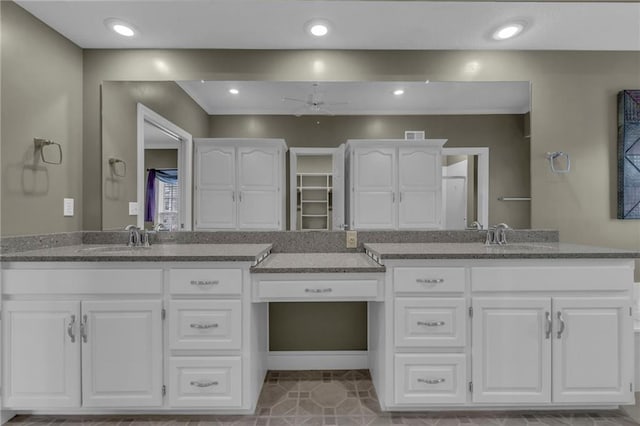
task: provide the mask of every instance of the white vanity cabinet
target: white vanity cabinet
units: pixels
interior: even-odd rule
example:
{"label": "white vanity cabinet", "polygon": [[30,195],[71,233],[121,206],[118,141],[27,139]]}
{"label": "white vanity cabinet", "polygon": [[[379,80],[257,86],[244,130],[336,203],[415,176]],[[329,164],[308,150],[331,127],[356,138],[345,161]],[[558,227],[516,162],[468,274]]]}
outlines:
{"label": "white vanity cabinet", "polygon": [[195,147],[195,202],[195,229],[200,230],[226,229],[231,230],[285,230],[285,224],[285,162],[286,144],[282,139],[194,139]]}
{"label": "white vanity cabinet", "polygon": [[400,406],[408,404],[412,405],[465,403],[466,399],[466,357],[464,350],[467,340],[466,301],[464,296],[466,287],[466,276],[464,268],[448,267],[398,267],[393,269],[393,328],[394,342],[393,361],[394,383],[392,404]]}
{"label": "white vanity cabinet", "polygon": [[435,229],[441,227],[442,205],[442,163],[441,150],[446,140],[407,141],[403,140],[349,140],[346,145],[347,175],[347,206],[349,226],[353,229]]}
{"label": "white vanity cabinet", "polygon": [[172,407],[181,408],[219,407],[228,408],[240,408],[242,404],[243,371],[248,371],[248,366],[242,366],[243,333],[243,312],[250,312],[250,306],[243,306],[242,294],[243,290],[243,271],[239,268],[185,268],[177,266],[169,270],[169,284],[171,296],[169,303],[169,402]]}
{"label": "white vanity cabinet", "polygon": [[459,407],[500,409],[606,407],[634,403],[634,360],[632,311],[633,261],[624,259],[534,259],[528,260],[389,260],[384,262],[386,267],[385,306],[370,306],[370,341],[371,373],[383,408],[389,410],[410,410]]}
{"label": "white vanity cabinet", "polygon": [[[580,267],[532,267],[472,268],[473,298],[473,401],[483,403],[627,403],[633,401],[633,333],[630,288],[632,278],[629,268],[584,265]],[[511,281],[511,290],[506,293],[504,287]]]}
{"label": "white vanity cabinet", "polygon": [[[3,270],[3,331],[3,407],[12,409],[28,408],[131,407],[160,407],[162,403],[162,276],[160,270],[127,271],[123,270],[53,269],[16,270]],[[103,284],[100,300],[91,300],[90,294],[96,285]],[[120,281],[110,287],[105,282],[111,279]]]}

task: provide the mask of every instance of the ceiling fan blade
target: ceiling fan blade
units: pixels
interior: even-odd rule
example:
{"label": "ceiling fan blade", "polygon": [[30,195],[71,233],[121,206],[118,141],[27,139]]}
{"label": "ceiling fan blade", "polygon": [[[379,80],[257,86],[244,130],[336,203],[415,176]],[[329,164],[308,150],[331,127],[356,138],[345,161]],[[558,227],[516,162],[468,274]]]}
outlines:
{"label": "ceiling fan blade", "polygon": [[307,101],[300,99],[286,97],[282,97],[281,99],[284,103],[284,101],[289,101],[303,103],[308,103]]}

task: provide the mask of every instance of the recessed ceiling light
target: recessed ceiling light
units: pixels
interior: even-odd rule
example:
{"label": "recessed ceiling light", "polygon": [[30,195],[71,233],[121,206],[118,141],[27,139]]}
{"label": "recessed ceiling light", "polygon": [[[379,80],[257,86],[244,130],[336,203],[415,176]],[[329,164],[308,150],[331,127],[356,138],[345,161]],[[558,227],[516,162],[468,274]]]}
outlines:
{"label": "recessed ceiling light", "polygon": [[316,37],[322,37],[328,34],[330,26],[326,20],[318,19],[313,20],[309,21],[305,24],[306,31],[312,35]]}
{"label": "recessed ceiling light", "polygon": [[122,36],[127,37],[134,37],[137,33],[136,29],[130,24],[119,19],[115,18],[109,18],[104,21],[106,26],[113,31]]}
{"label": "recessed ceiling light", "polygon": [[492,36],[494,40],[504,40],[512,38],[516,36],[522,32],[524,28],[524,24],[521,22],[513,22],[515,23],[510,23],[502,26],[495,30]]}
{"label": "recessed ceiling light", "polygon": [[394,90],[393,94],[397,96],[399,96],[403,94],[404,94],[404,90],[402,89],[397,89],[395,90]]}
{"label": "recessed ceiling light", "polygon": [[239,90],[234,88],[230,88],[232,89],[229,89],[229,93],[235,95],[239,94]]}

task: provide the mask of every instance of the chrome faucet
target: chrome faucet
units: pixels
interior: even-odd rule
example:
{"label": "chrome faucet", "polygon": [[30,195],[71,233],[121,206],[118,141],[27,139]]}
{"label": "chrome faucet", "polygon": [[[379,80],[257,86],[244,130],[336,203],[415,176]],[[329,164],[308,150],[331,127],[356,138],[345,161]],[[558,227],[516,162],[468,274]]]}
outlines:
{"label": "chrome faucet", "polygon": [[475,221],[471,223],[467,229],[472,230],[481,230],[483,229],[483,225],[478,221]]}
{"label": "chrome faucet", "polygon": [[501,223],[495,226],[495,239],[496,243],[500,245],[504,245],[507,244],[506,235],[506,230],[510,229],[508,225],[505,223]]}
{"label": "chrome faucet", "polygon": [[501,223],[494,226],[490,226],[487,230],[485,245],[497,244],[500,245],[507,245],[506,234],[506,230],[511,228],[505,223]]}
{"label": "chrome faucet", "polygon": [[141,241],[140,236],[140,229],[135,225],[126,225],[125,230],[129,231],[127,245],[129,247],[135,247],[139,245],[140,245]]}

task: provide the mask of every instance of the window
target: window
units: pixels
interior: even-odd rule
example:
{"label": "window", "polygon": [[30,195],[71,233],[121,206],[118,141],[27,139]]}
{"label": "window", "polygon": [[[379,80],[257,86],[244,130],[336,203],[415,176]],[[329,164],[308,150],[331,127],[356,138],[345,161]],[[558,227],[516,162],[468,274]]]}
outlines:
{"label": "window", "polygon": [[172,231],[178,230],[178,208],[179,204],[178,191],[178,185],[166,183],[156,179],[157,191],[156,204],[156,218],[155,223],[160,224],[166,229]]}

